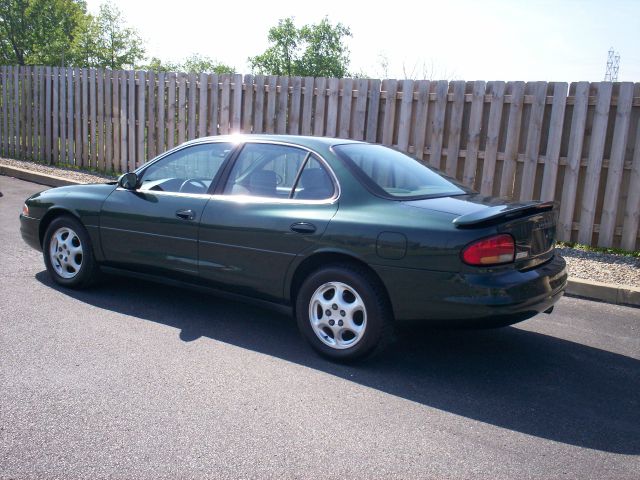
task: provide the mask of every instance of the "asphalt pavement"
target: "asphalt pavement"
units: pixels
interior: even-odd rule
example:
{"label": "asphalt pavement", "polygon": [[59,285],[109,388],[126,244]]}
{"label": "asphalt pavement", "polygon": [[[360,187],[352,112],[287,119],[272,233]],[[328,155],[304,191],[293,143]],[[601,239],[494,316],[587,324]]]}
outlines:
{"label": "asphalt pavement", "polygon": [[504,329],[451,331],[422,328],[403,329],[390,351],[366,363],[352,366],[335,365],[316,356],[303,342],[292,319],[277,313],[200,293],[128,279],[114,277],[87,291],[66,290],[54,285],[45,272],[41,254],[21,242],[18,215],[25,197],[45,187],[0,175],[0,363],[0,478],[488,478],[516,478],[637,479],[640,468],[640,309],[563,297],[553,312]]}

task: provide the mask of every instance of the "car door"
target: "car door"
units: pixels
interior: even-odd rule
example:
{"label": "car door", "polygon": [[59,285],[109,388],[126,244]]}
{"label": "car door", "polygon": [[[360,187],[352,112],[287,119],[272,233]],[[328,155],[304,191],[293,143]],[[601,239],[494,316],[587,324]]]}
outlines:
{"label": "car door", "polygon": [[264,143],[246,143],[238,154],[220,192],[212,197],[203,212],[199,237],[199,254],[200,276],[210,282],[243,293],[274,300],[282,298],[285,274],[294,257],[317,242],[338,209],[338,188],[337,181],[324,162],[315,154],[307,150],[287,145]]}
{"label": "car door", "polygon": [[171,153],[152,163],[140,173],[138,186],[134,191],[119,187],[107,198],[101,209],[100,230],[103,252],[107,261],[113,264],[147,270],[161,270],[197,274],[197,249],[198,229],[204,207],[210,197],[209,191],[214,180],[233,147],[230,142],[192,144]]}

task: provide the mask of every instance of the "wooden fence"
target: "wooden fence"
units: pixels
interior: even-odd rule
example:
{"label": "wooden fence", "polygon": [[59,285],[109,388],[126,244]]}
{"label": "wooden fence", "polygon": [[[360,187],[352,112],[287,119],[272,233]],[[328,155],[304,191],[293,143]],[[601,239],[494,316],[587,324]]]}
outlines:
{"label": "wooden fence", "polygon": [[638,249],[638,228],[640,217],[640,83],[485,82],[307,78],[270,76],[163,73],[48,67],[1,67],[0,153],[7,157],[94,168],[101,171],[126,171],[186,140],[202,136],[241,132],[337,136],[391,145],[459,179],[483,193],[523,200],[536,199],[560,201],[559,239],[594,245]]}

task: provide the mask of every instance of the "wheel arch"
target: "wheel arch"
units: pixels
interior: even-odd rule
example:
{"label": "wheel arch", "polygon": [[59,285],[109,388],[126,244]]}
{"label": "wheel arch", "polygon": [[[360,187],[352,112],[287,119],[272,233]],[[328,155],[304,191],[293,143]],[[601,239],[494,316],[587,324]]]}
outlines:
{"label": "wheel arch", "polygon": [[314,253],[306,258],[295,268],[288,288],[289,298],[294,310],[295,316],[295,307],[297,294],[304,280],[312,273],[322,267],[339,264],[342,265],[352,265],[364,271],[374,279],[384,291],[387,300],[391,306],[388,289],[376,271],[365,262],[352,255],[341,252],[331,251],[324,251]]}
{"label": "wheel arch", "polygon": [[47,229],[53,220],[62,216],[66,215],[70,216],[74,218],[82,223],[80,217],[73,211],[63,207],[53,207],[47,211],[40,221],[38,234],[41,247],[43,247],[44,236]]}

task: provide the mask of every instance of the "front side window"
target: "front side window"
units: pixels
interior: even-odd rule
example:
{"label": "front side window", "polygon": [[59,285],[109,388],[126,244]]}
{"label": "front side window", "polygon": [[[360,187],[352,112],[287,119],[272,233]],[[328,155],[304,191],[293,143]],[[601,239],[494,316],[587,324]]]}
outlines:
{"label": "front side window", "polygon": [[374,193],[387,197],[399,199],[424,198],[440,196],[459,195],[469,193],[462,186],[445,177],[414,159],[398,151],[379,145],[354,143],[334,146],[334,149],[340,157],[346,160],[348,164]]}
{"label": "front side window", "polygon": [[171,154],[154,163],[145,170],[142,177],[140,190],[203,194],[207,192],[214,178],[234,146],[230,143],[209,143],[187,147]]}
{"label": "front side window", "polygon": [[224,190],[225,195],[241,195],[285,199],[312,199],[317,200],[331,198],[334,192],[334,186],[329,175],[318,159],[308,151],[293,147],[273,144],[248,143],[242,149],[232,169]]}

